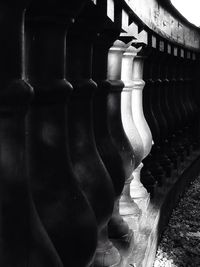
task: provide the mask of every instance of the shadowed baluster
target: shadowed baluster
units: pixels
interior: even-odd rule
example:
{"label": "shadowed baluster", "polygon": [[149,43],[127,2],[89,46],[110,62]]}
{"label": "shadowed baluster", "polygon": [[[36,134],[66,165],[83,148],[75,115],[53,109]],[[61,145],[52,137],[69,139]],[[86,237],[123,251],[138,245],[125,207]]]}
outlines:
{"label": "shadowed baluster", "polygon": [[186,74],[186,88],[187,86],[186,93],[186,101],[187,101],[190,112],[190,128],[192,139],[191,143],[192,145],[193,150],[197,149],[198,145],[198,125],[199,109],[196,100],[198,98],[195,98],[196,94],[195,93],[196,88],[195,85],[195,74],[194,70],[197,68],[195,68],[196,60],[196,55],[189,52],[187,52],[187,61],[186,65],[187,65],[185,76]]}
{"label": "shadowed baluster", "polygon": [[69,42],[67,47],[68,53],[68,65],[67,74],[74,87],[74,91],[69,104],[70,120],[69,134],[70,146],[70,152],[73,168],[76,174],[81,187],[88,199],[94,211],[96,217],[98,228],[98,243],[94,262],[94,266],[109,266],[120,263],[121,258],[118,251],[108,239],[107,226],[113,212],[114,200],[114,190],[111,178],[108,173],[98,152],[97,149],[94,137],[93,116],[93,101],[94,93],[97,88],[96,83],[91,79],[92,75],[92,50],[93,44],[96,34],[95,24],[92,16],[88,15],[93,13],[92,7],[88,4],[70,31]]}
{"label": "shadowed baluster", "polygon": [[28,178],[25,156],[27,155],[25,151],[25,140],[27,133],[25,126],[25,118],[30,100],[33,95],[33,88],[25,81],[24,50],[24,12],[30,1],[20,1],[16,4],[9,1],[1,1],[1,10],[4,15],[1,21],[1,36],[4,40],[1,44],[1,64],[0,89],[0,132],[1,144],[0,148],[1,158],[0,164],[1,168],[1,218],[0,233],[1,231],[0,261],[0,265],[6,267],[15,267],[36,266],[35,263],[39,266],[63,266],[38,217],[31,195]]}
{"label": "shadowed baluster", "polygon": [[[153,139],[155,143],[153,146],[151,151],[149,155],[144,161],[144,167],[142,171],[142,176],[141,178],[143,183],[151,193],[152,196],[154,190],[155,184],[155,178],[158,183],[159,187],[162,183],[164,178],[164,171],[161,165],[160,165],[158,156],[157,147],[158,138],[160,131],[159,126],[154,114],[153,110],[154,104],[155,106],[156,93],[154,89],[154,83],[153,76],[154,64],[153,62],[154,58],[154,54],[152,49],[148,49],[146,53],[147,53],[147,58],[144,63],[144,73],[145,87],[143,101],[144,99],[144,114],[148,124],[151,130]],[[150,170],[153,176],[153,177],[148,178],[149,175],[146,174],[146,170]],[[147,182],[149,178],[150,182]]]}
{"label": "shadowed baluster", "polygon": [[170,84],[169,69],[169,64],[171,55],[170,54],[170,50],[168,50],[169,45],[165,42],[164,49],[163,61],[162,74],[163,87],[162,89],[163,91],[160,104],[162,109],[163,115],[165,116],[167,124],[167,140],[165,143],[165,150],[171,161],[172,161],[174,169],[177,170],[179,163],[178,155],[174,148],[172,138],[173,140],[173,136],[175,127],[175,122],[172,114],[169,107],[169,101],[170,97],[169,88]]}
{"label": "shadowed baluster", "polygon": [[[115,191],[115,205],[113,213],[109,223],[109,235],[111,238],[124,240],[129,242],[130,232],[127,223],[126,224],[119,213],[119,199],[123,189],[126,177],[130,176],[132,168],[122,155],[119,150],[116,144],[116,135],[120,134],[119,129],[124,134],[121,122],[121,118],[119,119],[119,111],[117,105],[114,109],[111,99],[115,99],[117,92],[114,91],[115,86],[120,89],[123,85],[121,82],[115,83],[107,79],[107,71],[108,51],[114,41],[118,36],[118,31],[114,30],[111,32],[105,29],[103,30],[105,31],[98,35],[94,47],[93,70],[93,76],[98,85],[98,87],[94,99],[94,124],[95,136],[98,150],[105,165],[112,179]],[[119,130],[116,133],[116,124]]]}
{"label": "shadowed baluster", "polygon": [[183,123],[181,113],[178,104],[178,97],[179,99],[178,90],[178,78],[177,73],[178,75],[177,56],[177,49],[176,47],[172,47],[172,53],[173,57],[172,58],[170,67],[171,69],[171,83],[169,89],[170,99],[169,103],[170,105],[170,109],[173,110],[175,125],[175,129],[174,133],[175,141],[174,145],[177,152],[180,157],[180,160],[182,164],[183,165],[186,155],[186,151],[183,140]]}
{"label": "shadowed baluster", "polygon": [[[154,115],[158,123],[159,129],[160,129],[159,134],[157,137],[157,142],[155,139],[155,146],[157,150],[158,155],[158,159],[165,172],[165,177],[169,177],[171,176],[172,164],[166,153],[165,148],[165,147],[167,140],[167,122],[163,113],[163,111],[161,105],[161,100],[163,96],[163,90],[162,69],[164,56],[163,58],[163,52],[159,51],[155,51],[154,60],[154,74],[153,72],[154,78],[154,87],[156,100],[153,106],[153,109]],[[160,47],[159,44],[157,49],[161,48]]]}
{"label": "shadowed baluster", "polygon": [[[182,88],[183,94],[182,98],[185,108],[186,115],[187,119],[187,129],[189,144],[189,152],[192,153],[193,147],[193,139],[192,135],[193,135],[192,127],[192,123],[191,119],[193,115],[192,108],[192,104],[190,99],[188,95],[189,70],[188,65],[189,65],[189,61],[187,57],[188,56],[188,52],[186,49],[184,52],[184,61],[181,63],[183,64],[182,69],[183,84]],[[190,56],[190,53],[189,54]]]}
{"label": "shadowed baluster", "polygon": [[0,1],[1,12],[2,16],[0,25],[1,29],[1,37],[0,54],[1,58],[0,69],[0,184],[1,188],[0,205],[0,212],[1,216],[0,231],[1,238],[0,243],[0,265],[6,267],[25,267],[28,263],[28,256],[30,249],[29,238],[30,240],[30,198],[28,186],[25,157],[25,118],[32,93],[32,88],[24,81],[24,67],[22,64],[24,43],[23,42],[24,34],[23,29],[24,25],[23,18],[23,13],[29,1],[21,1],[17,4],[10,1]]}
{"label": "shadowed baluster", "polygon": [[189,120],[187,112],[187,108],[184,102],[184,98],[183,100],[184,94],[184,75],[183,71],[184,65],[184,53],[183,49],[179,49],[178,51],[177,66],[178,71],[177,72],[178,85],[177,89],[178,93],[177,104],[179,108],[180,112],[182,116],[182,123],[183,131],[182,136],[183,144],[185,148],[185,153],[186,157],[190,155],[190,149],[191,151],[189,138],[188,131],[188,124]]}
{"label": "shadowed baluster", "polygon": [[172,91],[175,83],[173,72],[173,68],[174,62],[173,64],[174,59],[173,50],[170,44],[167,45],[168,59],[166,63],[167,67],[166,74],[167,80],[165,83],[165,102],[164,106],[166,107],[166,116],[167,116],[171,126],[170,128],[170,135],[168,139],[171,146],[170,150],[172,153],[170,152],[169,155],[173,162],[174,162],[176,169],[179,169],[182,157],[183,150],[182,146],[178,140],[177,125],[177,117],[176,112],[171,112],[174,110],[173,101],[174,101],[173,96],[174,91]]}
{"label": "shadowed baluster", "polygon": [[[31,85],[34,87],[35,95],[28,117],[28,153],[29,173],[31,181],[31,188],[36,209],[42,224],[64,266],[87,266],[91,264],[96,247],[96,238],[97,233],[96,222],[93,212],[86,199],[78,187],[69,159],[68,142],[67,101],[73,87],[66,81],[64,72],[65,58],[65,39],[67,31],[72,19],[80,9],[79,1],[65,3],[59,0],[57,3],[40,3],[33,1],[26,14],[27,22],[27,69],[26,74]],[[36,263],[30,266],[47,266]],[[47,264],[49,266],[62,266],[57,263],[56,265]],[[61,14],[65,14],[64,18]]]}

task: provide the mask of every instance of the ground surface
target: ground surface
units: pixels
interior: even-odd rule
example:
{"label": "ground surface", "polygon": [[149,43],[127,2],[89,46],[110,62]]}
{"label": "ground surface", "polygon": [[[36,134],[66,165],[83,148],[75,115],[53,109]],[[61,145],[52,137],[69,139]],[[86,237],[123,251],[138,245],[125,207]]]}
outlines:
{"label": "ground surface", "polygon": [[168,225],[163,235],[159,246],[156,254],[156,258],[154,263],[154,267],[200,267],[200,176],[193,181],[186,192],[181,199],[178,205],[174,210]]}

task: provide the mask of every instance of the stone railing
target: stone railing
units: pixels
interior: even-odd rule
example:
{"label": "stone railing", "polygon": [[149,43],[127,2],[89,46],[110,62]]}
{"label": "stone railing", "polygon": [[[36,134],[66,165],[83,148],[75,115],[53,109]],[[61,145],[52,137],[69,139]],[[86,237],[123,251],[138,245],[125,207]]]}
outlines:
{"label": "stone railing", "polygon": [[[138,1],[90,0],[50,1],[24,0],[17,3],[1,0],[1,50],[0,99],[1,205],[1,221],[0,266],[5,267],[44,267],[48,266],[57,267],[67,266],[73,267],[151,266],[157,239],[153,232],[160,222],[155,219],[171,189],[176,188],[175,184],[199,155],[198,149],[199,125],[198,81],[195,76],[198,64],[200,32],[185,22],[180,25],[180,20],[155,1],[151,0],[143,11]],[[174,28],[169,34],[170,15],[173,17]],[[146,256],[149,248],[152,260]],[[165,11],[163,22],[160,14]],[[142,233],[145,228],[149,235]]]}

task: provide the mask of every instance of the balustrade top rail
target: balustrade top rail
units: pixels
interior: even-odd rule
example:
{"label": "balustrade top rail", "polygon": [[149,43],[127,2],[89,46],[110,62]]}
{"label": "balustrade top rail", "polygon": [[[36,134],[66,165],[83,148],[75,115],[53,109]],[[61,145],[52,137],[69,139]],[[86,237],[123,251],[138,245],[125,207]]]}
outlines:
{"label": "balustrade top rail", "polygon": [[[152,31],[164,38],[170,41],[189,49],[199,51],[200,49],[200,30],[195,26],[187,21],[172,5],[168,0],[124,0],[120,2],[122,3],[121,17],[122,29],[126,31],[130,31],[134,37],[140,40],[145,43],[147,43],[147,36],[149,31]],[[115,20],[117,1],[111,0],[107,0],[107,16],[113,21]],[[95,4],[99,5],[99,1],[92,0]]]}

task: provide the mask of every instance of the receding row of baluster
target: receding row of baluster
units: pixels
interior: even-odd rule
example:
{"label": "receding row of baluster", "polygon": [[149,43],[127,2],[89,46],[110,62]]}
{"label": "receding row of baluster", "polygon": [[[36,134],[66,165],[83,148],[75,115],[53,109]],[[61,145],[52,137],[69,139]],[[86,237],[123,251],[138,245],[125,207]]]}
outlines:
{"label": "receding row of baluster", "polygon": [[[30,3],[22,1],[17,8],[8,3],[3,5],[5,13],[2,24],[2,42],[0,70],[0,128],[1,210],[2,215],[0,227],[2,238],[0,245],[1,265],[5,267],[45,266],[110,266],[121,263],[121,256],[109,239],[128,240],[132,235],[127,223],[122,219],[119,211],[132,205],[128,191],[133,176],[132,188],[133,196],[137,193],[134,189],[136,185],[147,198],[146,190],[141,185],[138,174],[141,168],[141,162],[148,154],[151,147],[151,133],[143,117],[141,100],[144,83],[142,79],[143,57],[137,55],[138,51],[132,43],[119,41],[120,27],[109,20],[91,2],[77,1],[52,2],[41,5],[37,0]],[[149,55],[146,61],[146,84],[144,102],[147,120],[152,131],[155,144],[151,156],[146,161],[147,187],[151,177],[153,186],[154,177],[162,184],[163,172],[170,176],[172,167],[178,168],[179,163],[190,153],[191,146],[196,144],[193,128],[197,110],[190,92],[192,80],[189,75],[185,82],[181,75],[178,80],[173,56],[169,61],[167,71],[163,71],[160,56],[157,52]],[[173,115],[168,117],[168,108]],[[184,82],[184,94],[181,93]],[[164,99],[161,90],[165,92]],[[152,174],[148,173],[148,167]]]}
{"label": "receding row of baluster", "polygon": [[[167,51],[167,46],[163,52],[158,49],[152,49],[147,52],[149,56],[146,58],[144,69],[144,79],[146,83],[144,94],[144,109],[146,118],[152,132],[154,143],[151,153],[146,160],[146,173],[143,174],[143,179],[145,184],[154,192],[155,184],[162,185],[166,179],[172,177],[173,170],[180,170],[182,165],[186,162],[188,158],[197,147],[198,145],[198,108],[195,99],[195,78],[194,74],[195,66],[195,61],[192,57],[192,52],[185,51],[181,48],[172,47],[170,55]],[[152,172],[148,173],[147,169]]]}

